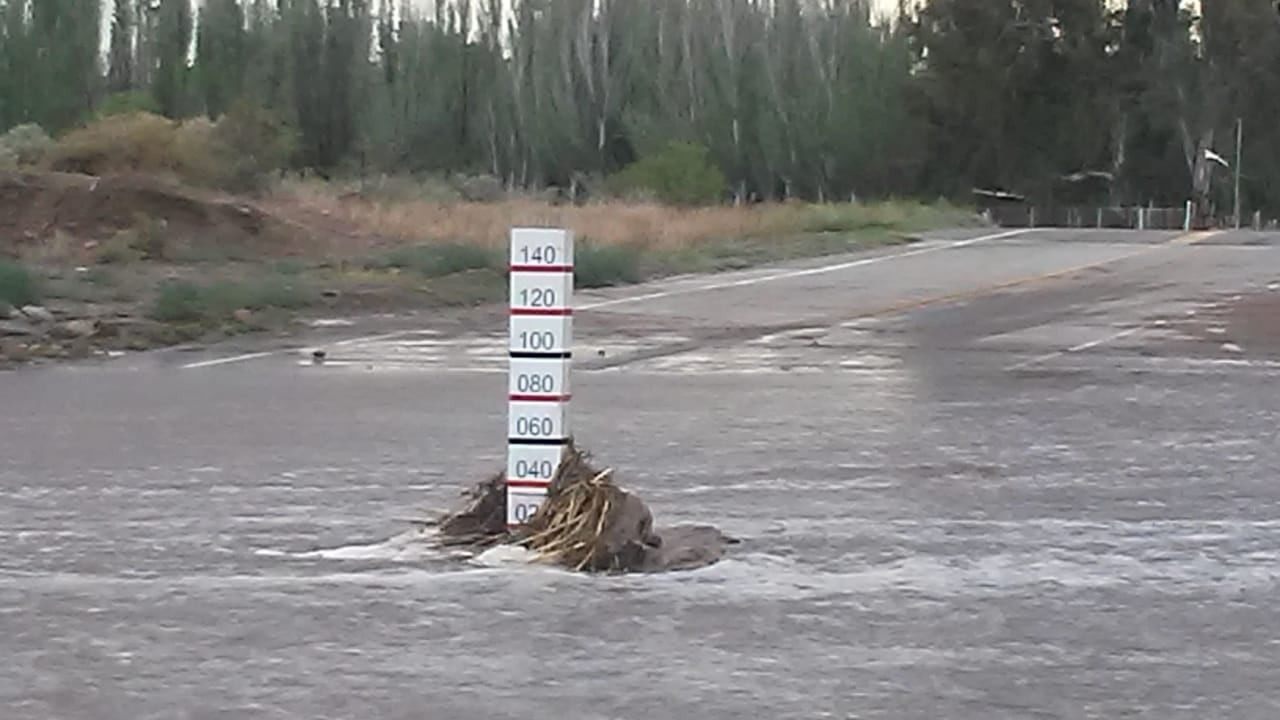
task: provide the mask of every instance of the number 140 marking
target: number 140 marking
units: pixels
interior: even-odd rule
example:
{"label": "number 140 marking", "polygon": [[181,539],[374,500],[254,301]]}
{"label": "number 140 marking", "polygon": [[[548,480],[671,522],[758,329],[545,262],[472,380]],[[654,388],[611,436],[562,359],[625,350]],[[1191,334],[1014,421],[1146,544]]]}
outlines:
{"label": "number 140 marking", "polygon": [[530,247],[526,246],[520,248],[523,263],[529,264],[536,264],[551,265],[556,264],[559,255],[555,246],[548,245]]}

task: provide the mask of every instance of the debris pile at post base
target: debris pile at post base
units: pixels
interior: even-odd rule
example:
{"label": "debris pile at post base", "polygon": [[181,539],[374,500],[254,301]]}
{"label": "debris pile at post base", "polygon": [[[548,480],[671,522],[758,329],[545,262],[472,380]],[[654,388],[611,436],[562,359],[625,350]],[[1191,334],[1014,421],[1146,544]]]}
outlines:
{"label": "debris pile at post base", "polygon": [[712,564],[722,557],[726,545],[738,543],[710,525],[684,525],[655,530],[652,515],[645,503],[613,482],[613,468],[600,470],[592,465],[590,455],[570,442],[566,447],[546,495],[534,516],[520,529],[509,532],[506,523],[506,489],[504,473],[498,473],[466,491],[467,506],[436,521],[436,542],[443,546],[483,550],[502,544],[520,545],[533,552],[535,560],[585,572],[654,572],[691,569]]}

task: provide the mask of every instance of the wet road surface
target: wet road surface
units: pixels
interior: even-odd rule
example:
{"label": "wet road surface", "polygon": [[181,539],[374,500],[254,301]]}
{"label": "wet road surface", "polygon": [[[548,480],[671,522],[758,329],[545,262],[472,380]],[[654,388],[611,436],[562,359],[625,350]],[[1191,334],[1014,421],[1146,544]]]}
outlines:
{"label": "wet road surface", "polygon": [[1160,718],[1280,718],[1280,504],[1276,343],[1219,318],[1240,298],[1280,291],[1280,236],[1236,233],[1207,236],[1045,230],[1015,235],[949,234],[907,249],[580,295],[573,423],[578,439],[648,501],[661,523],[710,522],[745,540],[714,568],[656,577],[591,578],[529,567],[481,567],[427,552],[403,519],[456,507],[460,489],[502,465],[505,419],[502,315],[483,311],[464,321],[419,322],[389,337],[318,340],[330,360],[312,366],[308,347],[151,354],[101,363],[0,374],[0,712],[4,720],[484,718]]}

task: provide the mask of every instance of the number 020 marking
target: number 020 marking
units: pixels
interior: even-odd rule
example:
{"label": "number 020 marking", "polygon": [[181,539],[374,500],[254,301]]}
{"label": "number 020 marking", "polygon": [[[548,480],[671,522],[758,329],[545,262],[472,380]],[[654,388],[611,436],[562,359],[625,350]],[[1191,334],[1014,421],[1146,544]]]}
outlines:
{"label": "number 020 marking", "polygon": [[513,515],[518,523],[526,523],[533,517],[539,507],[539,503],[533,502],[517,502],[513,508]]}

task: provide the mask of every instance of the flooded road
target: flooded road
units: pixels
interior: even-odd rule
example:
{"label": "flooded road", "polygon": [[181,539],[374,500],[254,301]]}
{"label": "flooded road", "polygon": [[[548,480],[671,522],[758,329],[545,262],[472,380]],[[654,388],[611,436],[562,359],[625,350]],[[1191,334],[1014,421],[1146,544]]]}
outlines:
{"label": "flooded road", "polygon": [[456,507],[461,489],[502,465],[505,413],[500,319],[461,331],[414,327],[397,336],[330,345],[329,363],[312,366],[307,348],[261,355],[145,356],[103,364],[0,374],[0,715],[6,720],[473,718],[1159,718],[1163,720],[1280,717],[1275,667],[1280,659],[1280,446],[1272,438],[1280,420],[1279,353],[1221,317],[1237,295],[1265,294],[1280,274],[1280,238],[1219,236],[1186,243],[1171,235],[1041,232],[967,244],[940,237],[930,252],[830,270],[831,260],[754,273],[583,295],[579,357],[572,421],[579,441],[649,503],[660,523],[709,522],[744,540],[713,568],[664,576],[592,578],[547,569],[481,566],[427,552],[405,519]]}

